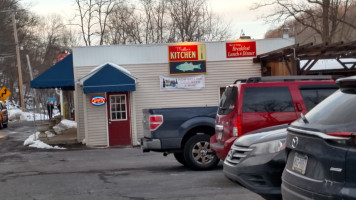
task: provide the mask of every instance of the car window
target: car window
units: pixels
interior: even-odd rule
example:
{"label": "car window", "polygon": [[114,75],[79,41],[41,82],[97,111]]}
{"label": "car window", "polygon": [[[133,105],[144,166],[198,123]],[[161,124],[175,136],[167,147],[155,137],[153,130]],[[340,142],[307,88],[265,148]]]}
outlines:
{"label": "car window", "polygon": [[356,105],[356,94],[352,93],[341,92],[340,89],[319,104],[306,114],[306,117],[309,123],[315,123],[325,125],[330,125],[343,124],[354,123],[356,120],[356,116],[354,112]]}
{"label": "car window", "polygon": [[320,88],[318,89],[300,89],[301,94],[303,98],[305,105],[308,111],[310,110],[327,97],[337,90],[338,89],[324,88]]}
{"label": "car window", "polygon": [[243,106],[243,112],[295,112],[293,101],[288,87],[249,87],[245,89],[244,93]]}
{"label": "car window", "polygon": [[224,92],[221,98],[219,106],[218,113],[220,115],[226,115],[228,114],[235,108],[237,95],[237,88],[235,87],[227,87]]}

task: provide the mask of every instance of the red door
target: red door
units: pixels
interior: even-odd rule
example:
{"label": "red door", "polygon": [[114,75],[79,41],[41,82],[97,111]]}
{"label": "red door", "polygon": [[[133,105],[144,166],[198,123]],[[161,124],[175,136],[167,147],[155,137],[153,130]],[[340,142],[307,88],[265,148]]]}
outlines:
{"label": "red door", "polygon": [[109,140],[109,146],[122,145],[131,145],[130,124],[129,101],[129,97],[128,92],[124,92],[120,93],[108,93],[108,101],[107,105],[108,109],[108,120]]}

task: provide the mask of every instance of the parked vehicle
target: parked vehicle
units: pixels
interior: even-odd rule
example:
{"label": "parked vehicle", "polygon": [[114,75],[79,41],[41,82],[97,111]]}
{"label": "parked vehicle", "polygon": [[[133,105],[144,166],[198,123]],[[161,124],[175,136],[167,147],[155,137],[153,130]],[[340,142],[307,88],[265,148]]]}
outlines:
{"label": "parked vehicle", "polygon": [[336,90],[335,82],[331,76],[295,76],[277,77],[256,77],[245,80],[238,80],[232,85],[228,86],[222,96],[216,118],[215,135],[210,138],[210,142],[211,148],[215,151],[218,158],[224,160],[233,142],[239,137],[251,131],[263,128],[292,122],[298,118],[300,114],[304,114],[323,99]]}
{"label": "parked vehicle", "polygon": [[2,101],[0,101],[0,111],[1,109],[0,114],[0,128],[6,128],[8,125],[8,112],[6,104]]}
{"label": "parked vehicle", "polygon": [[141,146],[144,152],[154,151],[158,152],[162,152],[166,155],[172,152],[178,162],[193,169],[203,170],[213,168],[218,164],[219,160],[213,153],[210,148],[209,139],[215,132],[214,128],[215,124],[215,118],[217,110],[217,107],[189,107],[185,108],[173,108],[151,109],[147,109],[143,110],[144,118],[144,138],[141,138]]}
{"label": "parked vehicle", "polygon": [[[266,199],[281,199],[281,177],[286,162],[285,159],[285,150],[284,152],[288,124],[284,124],[282,125],[274,126],[253,131],[235,140],[224,162],[224,169],[223,169],[225,176],[234,181],[238,182],[250,190],[259,194]],[[316,102],[324,100],[322,98],[318,98]],[[333,91],[337,91],[335,87]]]}
{"label": "parked vehicle", "polygon": [[281,177],[285,164],[285,153],[284,151],[288,124],[285,124],[261,129],[249,133],[235,140],[224,162],[223,169],[224,175],[231,180],[239,183],[248,189],[260,195],[266,199],[281,199]]}
{"label": "parked vehicle", "polygon": [[322,102],[307,114],[291,124],[288,130],[286,145],[287,162],[282,177],[282,195],[284,199],[356,199],[356,173],[355,169],[356,163],[356,141],[355,137],[356,123],[356,76],[336,80],[340,89]]}

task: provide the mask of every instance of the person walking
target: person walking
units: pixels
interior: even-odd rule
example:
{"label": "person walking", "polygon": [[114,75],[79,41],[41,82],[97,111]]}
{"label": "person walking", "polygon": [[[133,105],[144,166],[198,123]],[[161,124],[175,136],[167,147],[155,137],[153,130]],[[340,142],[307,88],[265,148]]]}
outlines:
{"label": "person walking", "polygon": [[47,101],[47,108],[49,119],[53,118],[52,117],[53,111],[54,106],[53,105],[50,101]]}

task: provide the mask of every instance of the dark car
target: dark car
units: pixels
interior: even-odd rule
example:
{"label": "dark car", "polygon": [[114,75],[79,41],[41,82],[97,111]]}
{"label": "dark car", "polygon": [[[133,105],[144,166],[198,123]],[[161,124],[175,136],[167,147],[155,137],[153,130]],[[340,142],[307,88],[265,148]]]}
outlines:
{"label": "dark car", "polygon": [[281,182],[281,177],[285,164],[285,153],[284,151],[288,124],[280,125],[266,128],[251,132],[237,139],[232,146],[224,162],[223,169],[224,175],[231,180],[239,183],[248,189],[258,194],[267,199],[281,199],[281,192],[280,188]]}
{"label": "dark car", "polygon": [[307,113],[309,109],[318,103],[337,89],[336,85],[331,76],[278,76],[274,77],[253,77],[246,80],[238,80],[232,85],[228,86],[222,96],[216,118],[215,133],[210,139],[210,144],[211,148],[221,160],[225,159],[232,144],[237,138],[249,132],[259,129],[277,125],[289,123],[299,118],[301,113]]}
{"label": "dark car", "polygon": [[356,76],[336,80],[340,89],[319,104],[307,114],[291,124],[288,130],[286,145],[287,162],[282,177],[282,195],[284,199],[292,200],[297,199],[356,199],[356,142],[355,138],[356,124]]}

